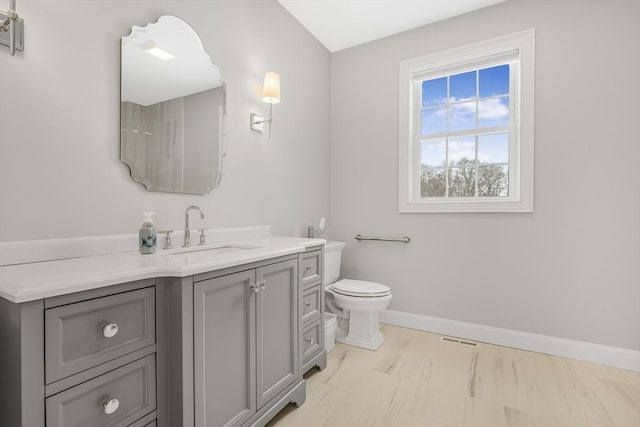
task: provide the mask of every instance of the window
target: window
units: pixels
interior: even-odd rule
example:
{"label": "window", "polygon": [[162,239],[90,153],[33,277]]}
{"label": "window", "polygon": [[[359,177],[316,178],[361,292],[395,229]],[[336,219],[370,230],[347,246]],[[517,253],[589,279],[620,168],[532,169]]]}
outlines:
{"label": "window", "polygon": [[533,212],[533,58],[534,30],[524,32],[406,61],[400,63],[399,202],[399,212]]}

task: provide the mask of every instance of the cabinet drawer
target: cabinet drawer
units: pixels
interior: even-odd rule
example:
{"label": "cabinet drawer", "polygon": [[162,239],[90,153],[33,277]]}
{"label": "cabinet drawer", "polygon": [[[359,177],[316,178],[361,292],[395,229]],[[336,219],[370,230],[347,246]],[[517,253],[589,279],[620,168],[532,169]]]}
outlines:
{"label": "cabinet drawer", "polygon": [[323,332],[320,321],[318,321],[306,328],[303,334],[303,365],[313,357],[319,351],[323,348],[321,333]]}
{"label": "cabinet drawer", "polygon": [[46,399],[46,409],[47,427],[94,427],[105,426],[114,427],[127,426],[156,408],[155,356],[151,355],[50,397]]}
{"label": "cabinet drawer", "polygon": [[144,416],[131,424],[128,425],[128,427],[157,427],[157,421],[156,419],[157,415],[156,411],[153,411]]}
{"label": "cabinet drawer", "polygon": [[142,289],[57,307],[45,311],[45,375],[47,384],[155,343],[155,287]]}
{"label": "cabinet drawer", "polygon": [[303,254],[302,269],[302,281],[303,287],[313,284],[318,281],[322,278],[322,250],[317,250]]}
{"label": "cabinet drawer", "polygon": [[302,314],[303,324],[306,324],[314,320],[319,319],[321,314],[322,300],[322,293],[323,289],[322,286],[317,286],[304,291],[302,301],[303,301]]}

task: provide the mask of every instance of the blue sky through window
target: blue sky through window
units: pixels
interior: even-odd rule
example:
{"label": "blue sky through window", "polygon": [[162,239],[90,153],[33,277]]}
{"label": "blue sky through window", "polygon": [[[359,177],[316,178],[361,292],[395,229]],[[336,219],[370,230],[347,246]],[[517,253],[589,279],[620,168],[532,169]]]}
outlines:
{"label": "blue sky through window", "polygon": [[[423,136],[438,133],[472,130],[476,128],[499,127],[509,126],[509,63],[481,69],[423,81],[422,86],[422,101],[421,132]],[[476,94],[479,94],[480,100],[476,102]]]}
{"label": "blue sky through window", "polygon": [[479,85],[480,87],[479,94],[481,98],[500,95],[505,95],[509,93],[509,65],[506,64],[489,68],[483,69],[479,71]]}
{"label": "blue sky through window", "polygon": [[487,163],[508,163],[509,157],[509,134],[505,132],[502,133],[483,135],[478,136],[478,155],[479,161]]}
{"label": "blue sky through window", "polygon": [[422,106],[424,107],[444,104],[446,102],[447,94],[447,77],[443,77],[441,78],[424,81],[422,84]]}
{"label": "blue sky through window", "polygon": [[[464,158],[471,161],[477,160],[481,163],[509,163],[509,132],[502,131],[490,134],[477,135],[478,130],[485,128],[506,128],[509,124],[509,64],[496,66],[423,81],[422,88],[421,135],[445,134],[449,132],[468,131],[459,136],[426,140],[420,143],[420,157],[422,166],[442,168],[447,160],[450,168]],[[481,99],[475,100],[478,93]]]}
{"label": "blue sky through window", "polygon": [[422,134],[430,134],[446,132],[447,128],[447,118],[446,107],[437,107],[431,108],[423,109],[421,115],[422,130]]}
{"label": "blue sky through window", "polygon": [[450,97],[452,102],[457,101],[476,99],[476,71],[463,73],[450,76]]}

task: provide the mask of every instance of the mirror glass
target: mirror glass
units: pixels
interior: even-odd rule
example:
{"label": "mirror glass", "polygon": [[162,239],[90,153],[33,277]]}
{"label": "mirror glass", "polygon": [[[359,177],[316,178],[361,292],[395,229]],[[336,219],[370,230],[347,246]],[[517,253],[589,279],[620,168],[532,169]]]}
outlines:
{"label": "mirror glass", "polygon": [[219,184],[223,173],[224,147],[223,141],[226,106],[225,86],[218,68],[204,49],[201,40],[193,29],[185,22],[173,16],[163,16],[155,23],[151,23],[143,27],[133,26],[130,36],[122,37],[121,44],[121,161],[129,167],[133,179],[146,187],[147,191],[199,194],[206,194]]}

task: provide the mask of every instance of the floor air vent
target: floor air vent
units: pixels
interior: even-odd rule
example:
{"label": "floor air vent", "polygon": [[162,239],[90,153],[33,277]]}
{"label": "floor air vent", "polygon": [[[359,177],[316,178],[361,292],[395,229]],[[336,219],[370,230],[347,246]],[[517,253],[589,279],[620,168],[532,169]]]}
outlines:
{"label": "floor air vent", "polygon": [[456,344],[468,346],[473,347],[478,347],[478,344],[474,342],[456,338],[450,337],[442,337],[441,339],[442,341]]}

